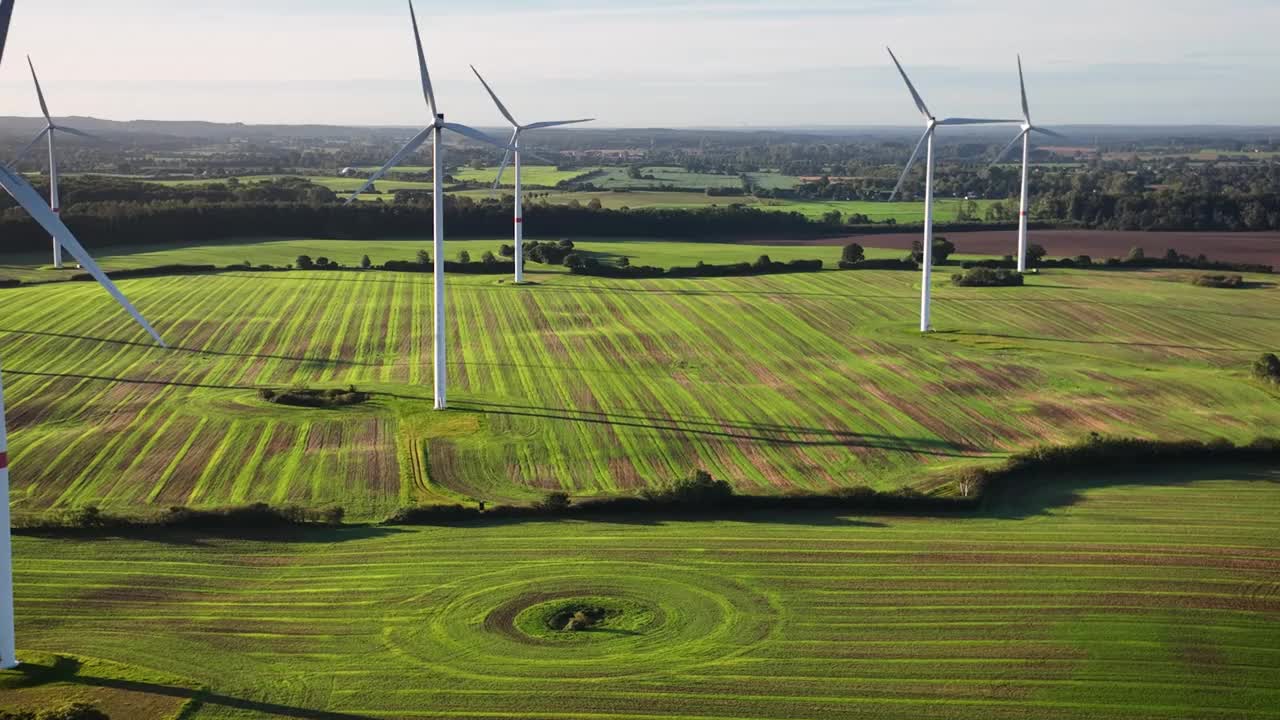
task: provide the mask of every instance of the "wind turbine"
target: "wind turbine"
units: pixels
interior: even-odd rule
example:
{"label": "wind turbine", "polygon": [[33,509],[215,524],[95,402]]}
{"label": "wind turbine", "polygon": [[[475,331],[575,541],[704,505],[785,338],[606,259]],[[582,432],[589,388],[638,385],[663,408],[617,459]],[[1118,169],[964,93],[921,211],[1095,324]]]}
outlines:
{"label": "wind turbine", "polygon": [[933,252],[933,187],[935,162],[934,149],[934,139],[937,126],[948,126],[1000,124],[1016,123],[1016,120],[953,118],[939,120],[931,113],[890,48],[889,54],[906,84],[919,111],[926,120],[926,129],[914,150],[898,183],[890,197],[891,201],[898,195],[918,157],[922,146],[927,145],[925,215],[922,247],[923,253],[923,277],[920,330],[923,334],[931,331],[931,287]]}
{"label": "wind turbine", "polygon": [[348,205],[406,157],[415,151],[430,138],[433,142],[434,300],[434,406],[437,411],[447,409],[446,337],[445,306],[443,166],[442,159],[442,139],[446,130],[507,150],[513,150],[510,146],[468,126],[445,122],[445,115],[439,112],[433,91],[412,0],[408,1],[418,56],[423,93],[434,121],[405,145],[348,200]]}
{"label": "wind turbine", "polygon": [[[65,225],[24,178],[10,167],[0,165],[0,185],[59,243],[108,291],[161,346],[165,347],[163,340],[101,270]],[[0,669],[12,669],[18,665],[16,658],[13,595],[7,440],[5,431],[2,381],[0,381]],[[14,6],[15,0],[0,0],[0,59],[2,59]]]}
{"label": "wind turbine", "polygon": [[547,121],[523,125],[517,122],[476,68],[471,68],[490,96],[501,113],[513,127],[513,133],[510,140],[511,149],[505,154],[493,187],[498,188],[506,168],[514,156],[514,234],[515,282],[521,284],[524,280],[522,246],[523,240],[522,181],[522,159],[520,147],[520,137],[523,132],[590,122],[594,119],[584,119],[561,121]]}
{"label": "wind turbine", "polygon": [[1019,222],[1017,265],[1018,272],[1025,274],[1028,250],[1029,171],[1031,134],[1038,133],[1059,138],[1065,137],[1057,132],[1036,126],[1031,121],[1021,58],[1019,54],[1018,63],[1023,119],[1020,133],[1001,152],[993,162],[993,166],[999,163],[1020,140],[1023,144],[1020,209]]}
{"label": "wind turbine", "polygon": [[[60,213],[60,205],[58,175],[55,147],[55,134],[61,132],[89,139],[97,139],[92,135],[76,129],[55,124],[51,116],[30,56],[27,57],[41,110],[46,120],[47,125],[15,158],[9,165],[15,168],[27,153],[43,138],[47,135],[49,154],[50,198],[49,205],[54,214]],[[52,241],[54,268],[63,269],[62,247],[55,236]]]}

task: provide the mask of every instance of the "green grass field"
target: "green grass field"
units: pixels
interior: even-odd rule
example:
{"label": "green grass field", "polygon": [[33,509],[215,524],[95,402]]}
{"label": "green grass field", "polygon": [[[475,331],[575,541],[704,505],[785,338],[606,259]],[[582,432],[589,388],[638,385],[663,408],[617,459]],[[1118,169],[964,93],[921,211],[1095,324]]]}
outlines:
{"label": "green grass field", "polygon": [[[1107,476],[1050,484],[986,516],[967,518],[847,517],[829,515],[747,516],[735,521],[562,521],[433,528],[358,528],[263,541],[167,537],[95,541],[16,538],[18,643],[25,670],[0,674],[0,708],[27,707],[50,698],[97,700],[117,718],[247,719],[252,718],[512,718],[574,720],[876,718],[880,719],[1207,720],[1280,718],[1280,472],[1252,468],[1160,469],[1143,477]],[[556,631],[546,621],[564,607],[608,609],[604,624],[583,632]]]}
{"label": "green grass field", "polygon": [[[661,177],[660,181],[638,181],[626,177],[626,168],[606,168],[606,179],[593,181],[598,187],[616,188],[607,191],[573,192],[537,189],[554,187],[559,182],[579,177],[592,169],[561,171],[543,165],[525,168],[525,185],[536,193],[529,201],[560,205],[576,201],[585,206],[597,198],[606,209],[642,208],[692,209],[713,206],[744,205],[767,211],[798,212],[814,220],[835,209],[847,217],[854,214],[866,215],[873,222],[894,221],[901,224],[920,224],[923,220],[924,202],[805,201],[709,196],[702,192],[667,191],[656,189],[668,183],[681,187],[736,187],[740,184],[736,176],[705,175],[689,173],[673,168],[645,168]],[[374,185],[378,192],[361,195],[363,201],[391,201],[396,189],[432,190],[431,182],[382,179]],[[354,192],[364,184],[364,179],[312,176],[307,179],[341,194]],[[956,222],[963,200],[938,197],[935,206],[935,221]],[[799,179],[774,173],[754,173],[757,183],[766,187],[793,187]],[[463,169],[454,174],[460,180],[491,183],[496,175],[497,167],[481,170]],[[468,197],[478,201],[496,196],[490,190],[460,190],[449,194]],[[203,185],[225,180],[155,180],[159,184],[171,186]],[[237,178],[243,183],[269,181],[289,176],[263,175]],[[976,200],[979,219],[997,200]],[[403,171],[429,170],[425,168],[399,168]],[[503,185],[511,183],[508,175]]]}
{"label": "green grass field", "polygon": [[[431,412],[429,275],[349,272],[246,273],[141,279],[120,284],[175,349],[156,349],[93,283],[62,283],[0,291],[11,312],[0,325],[11,429],[15,512],[97,503],[110,508],[262,502],[343,505],[354,518],[379,518],[406,504],[474,499],[525,502],[560,488],[582,497],[630,492],[704,469],[750,493],[813,491],[858,485],[936,489],[945,473],[1040,443],[1072,441],[1091,431],[1166,438],[1251,438],[1280,424],[1276,391],[1250,380],[1247,367],[1259,353],[1280,346],[1280,294],[1273,285],[1236,292],[1194,287],[1172,272],[1048,271],[1020,289],[956,289],[937,277],[934,336],[917,334],[918,274],[897,272],[844,272],[734,279],[618,281],[577,277],[531,265],[535,285],[517,288],[496,277],[459,276],[450,278],[451,413]],[[296,241],[106,256],[105,264],[222,261],[288,262],[301,251],[354,263],[363,254],[409,259],[426,240],[383,243]],[[583,250],[659,264],[803,257],[833,260],[836,249],[631,242],[584,242]],[[373,404],[338,411],[286,409],[259,401],[255,388],[357,386],[378,393]],[[494,243],[450,244],[478,252]]]}
{"label": "green grass field", "polygon": [[[562,182],[574,180],[598,168],[584,168],[562,171],[551,166],[537,165],[524,165],[521,175],[523,186],[528,189],[543,187],[551,188]],[[455,178],[462,181],[491,184],[496,179],[498,167],[494,166],[478,170],[471,168],[460,169],[452,173]],[[510,167],[503,178],[503,185],[509,187],[514,185],[514,168]]]}
{"label": "green grass field", "polygon": [[[900,224],[919,224],[923,222],[924,202],[820,201],[762,200],[752,197],[713,197],[703,193],[656,191],[562,192],[552,191],[538,194],[529,201],[560,205],[575,201],[585,205],[597,198],[606,209],[648,208],[693,209],[714,206],[744,205],[762,210],[782,212],[798,212],[815,220],[833,209],[847,216],[854,214],[865,214],[874,222],[884,222],[891,219]],[[957,222],[962,200],[940,198],[935,201],[935,221],[940,222]],[[455,193],[479,200],[493,196],[488,190],[471,190]],[[981,216],[996,200],[978,200],[977,204]]]}

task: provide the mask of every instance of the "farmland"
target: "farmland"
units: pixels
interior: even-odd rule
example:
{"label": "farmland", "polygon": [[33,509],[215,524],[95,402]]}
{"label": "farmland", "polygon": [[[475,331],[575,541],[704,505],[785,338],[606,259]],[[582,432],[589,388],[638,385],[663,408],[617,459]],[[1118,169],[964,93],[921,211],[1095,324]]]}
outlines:
{"label": "farmland", "polygon": [[[228,273],[126,280],[120,284],[175,348],[153,349],[98,287],[84,283],[58,283],[0,291],[7,306],[24,308],[0,324],[10,414],[15,510],[18,514],[95,503],[113,509],[263,502],[343,506],[354,519],[377,519],[404,505],[470,500],[530,502],[555,489],[581,497],[637,492],[703,468],[751,493],[822,491],[857,485],[948,491],[945,480],[954,468],[986,463],[1038,443],[1071,441],[1090,431],[1150,437],[1247,440],[1280,423],[1275,391],[1248,379],[1247,366],[1259,353],[1280,346],[1280,293],[1262,277],[1254,290],[1226,291],[1194,287],[1178,272],[1050,271],[1018,290],[952,289],[939,272],[933,336],[915,333],[920,281],[916,273],[864,271],[726,279],[625,281],[585,278],[532,264],[534,286],[514,287],[495,277],[457,276],[449,280],[452,412],[430,411],[430,276],[377,272]],[[298,241],[103,255],[108,268],[169,262],[288,262],[303,251],[352,264],[366,251],[378,260],[410,258],[427,241]],[[583,241],[583,251],[657,264],[810,257],[833,261],[839,249]],[[259,401],[257,388],[356,386],[376,394],[373,403],[338,411],[284,408]],[[450,243],[477,253],[496,242]]]}
{"label": "farmland", "polygon": [[[1280,562],[1280,476],[1273,468],[1156,468],[1142,477],[1111,475],[1050,479],[1007,504],[975,517],[927,518],[807,514],[693,522],[652,518],[631,522],[595,520],[425,528],[349,528],[263,541],[175,537],[91,542],[19,537],[15,543],[19,646],[26,672],[0,674],[0,709],[51,697],[95,700],[117,717],[173,718],[185,704],[183,719],[489,717],[608,719],[677,718],[1002,718],[1075,719],[1276,718],[1280,714],[1280,598],[1275,581]],[[554,607],[581,604],[612,608],[616,614],[597,630],[566,634],[540,623]]]}
{"label": "farmland", "polygon": [[[864,215],[872,222],[921,223],[923,216],[923,202],[896,202],[774,199],[750,196],[712,196],[693,188],[738,188],[742,184],[737,176],[692,173],[676,168],[644,168],[643,172],[654,180],[630,178],[626,168],[586,168],[562,171],[550,167],[537,165],[524,168],[525,189],[534,193],[527,201],[559,205],[575,202],[586,205],[597,199],[605,209],[638,208],[693,209],[714,206],[742,205],[772,212],[798,212],[814,220],[834,210],[846,217],[857,214]],[[361,200],[390,202],[396,190],[431,191],[432,183],[419,180],[403,180],[392,177],[379,180],[374,187],[375,192],[362,195]],[[364,184],[364,178],[309,175],[304,179],[343,195],[354,192]],[[751,173],[753,183],[764,188],[792,188],[801,182],[799,178],[769,172]],[[450,173],[457,181],[491,184],[496,176],[497,167],[480,169],[460,168]],[[954,198],[937,198],[934,218],[939,222],[956,222],[959,218],[962,200]],[[604,190],[555,190],[558,183],[585,178],[595,170],[603,175],[590,179],[591,184]],[[223,179],[150,180],[165,186],[196,186],[228,181]],[[453,195],[478,201],[495,197],[489,189],[451,190]],[[288,175],[254,175],[235,178],[240,183],[255,183],[282,179]],[[984,199],[974,201],[978,219],[998,200]],[[430,172],[428,167],[409,166],[398,168],[402,173]],[[502,182],[508,193],[513,179],[510,169]],[[379,168],[360,168],[371,173]]]}

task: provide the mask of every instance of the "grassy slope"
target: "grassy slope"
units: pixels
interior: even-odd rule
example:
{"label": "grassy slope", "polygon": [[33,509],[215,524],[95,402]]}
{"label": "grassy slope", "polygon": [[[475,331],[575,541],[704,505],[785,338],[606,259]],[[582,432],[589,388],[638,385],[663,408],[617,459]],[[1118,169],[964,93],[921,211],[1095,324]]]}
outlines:
{"label": "grassy slope", "polygon": [[[99,288],[82,282],[3,291],[6,303],[19,308],[0,328],[10,412],[15,507],[18,511],[95,502],[118,507],[258,501],[343,504],[355,517],[379,517],[399,505],[470,497],[522,501],[560,487],[581,495],[626,492],[704,468],[753,492],[932,483],[937,472],[1043,442],[1071,440],[1090,430],[1168,437],[1248,439],[1280,424],[1280,407],[1273,392],[1247,379],[1246,367],[1259,352],[1280,345],[1278,290],[1220,291],[1170,281],[1170,274],[1055,271],[1033,279],[1024,289],[957,289],[938,285],[934,336],[914,332],[919,292],[915,273],[868,272],[689,281],[613,281],[535,272],[536,287],[516,288],[491,277],[454,277],[450,284],[452,413],[430,412],[430,276],[380,273],[231,274],[134,280],[121,285],[177,349],[154,350]],[[319,386],[357,385],[383,393],[372,405],[335,412],[288,409],[259,403],[252,388],[299,382]],[[660,263],[686,252],[720,262],[769,252],[779,258],[812,256],[819,250],[637,243],[594,244],[595,250]],[[230,259],[289,260],[306,244],[296,241],[222,249]],[[330,254],[352,263],[366,244],[348,243],[350,255]]]}
{"label": "grassy slope", "polygon": [[[188,698],[190,686],[209,685],[206,701],[188,720],[278,717],[492,717],[606,719],[688,718],[1077,719],[1280,718],[1280,607],[1274,576],[1280,561],[1280,475],[1241,468],[1177,472],[1162,468],[1147,486],[1122,477],[1046,490],[992,518],[944,519],[808,516],[711,522],[554,522],[432,529],[364,529],[306,535],[295,542],[114,540],[98,542],[16,539],[19,649],[99,657],[188,679],[151,685],[152,693]],[[506,618],[542,600],[582,596],[609,597],[659,612],[635,634],[594,633],[538,643],[521,639]]]}

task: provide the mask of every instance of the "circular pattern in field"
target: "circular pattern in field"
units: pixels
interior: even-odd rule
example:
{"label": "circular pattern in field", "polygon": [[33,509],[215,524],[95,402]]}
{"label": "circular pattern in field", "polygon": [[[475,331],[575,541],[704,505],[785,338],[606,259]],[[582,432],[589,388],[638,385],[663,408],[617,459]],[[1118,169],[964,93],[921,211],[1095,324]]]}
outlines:
{"label": "circular pattern in field", "polygon": [[714,569],[701,570],[649,563],[568,561],[525,565],[452,581],[409,601],[422,610],[409,617],[399,612],[387,618],[387,641],[401,656],[419,660],[422,665],[469,676],[496,677],[536,677],[545,675],[551,662],[558,677],[629,676],[676,671],[745,653],[769,637],[778,614],[767,597],[731,579],[717,576]]}

